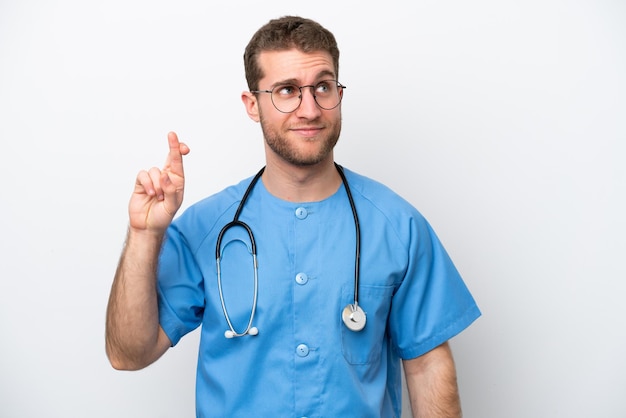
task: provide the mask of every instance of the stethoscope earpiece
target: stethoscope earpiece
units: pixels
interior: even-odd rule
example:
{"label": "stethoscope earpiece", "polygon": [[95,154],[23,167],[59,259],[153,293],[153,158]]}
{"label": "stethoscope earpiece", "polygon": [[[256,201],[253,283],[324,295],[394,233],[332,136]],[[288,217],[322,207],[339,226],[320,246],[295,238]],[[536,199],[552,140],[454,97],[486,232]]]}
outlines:
{"label": "stethoscope earpiece", "polygon": [[238,337],[246,335],[256,336],[259,332],[257,327],[250,327],[247,331],[241,334],[237,334],[236,332],[231,329],[225,331],[224,334],[225,338],[230,339],[235,338],[233,337]]}

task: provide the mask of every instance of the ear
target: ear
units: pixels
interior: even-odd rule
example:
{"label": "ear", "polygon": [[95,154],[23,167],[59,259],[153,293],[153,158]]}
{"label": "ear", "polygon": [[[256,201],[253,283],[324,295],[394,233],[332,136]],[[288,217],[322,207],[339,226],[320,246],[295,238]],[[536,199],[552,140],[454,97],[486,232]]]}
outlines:
{"label": "ear", "polygon": [[246,109],[247,114],[253,121],[258,122],[260,121],[258,106],[258,101],[256,95],[248,91],[244,91],[241,95],[242,101]]}

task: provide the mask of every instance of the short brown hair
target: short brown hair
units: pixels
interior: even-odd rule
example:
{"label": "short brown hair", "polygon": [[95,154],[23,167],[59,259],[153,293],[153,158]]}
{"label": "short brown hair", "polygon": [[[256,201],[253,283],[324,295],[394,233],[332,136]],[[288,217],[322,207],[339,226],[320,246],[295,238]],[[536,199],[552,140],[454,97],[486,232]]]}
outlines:
{"label": "short brown hair", "polygon": [[318,23],[312,20],[296,16],[286,16],[271,20],[263,26],[253,35],[244,52],[244,63],[246,80],[251,91],[258,90],[258,82],[264,75],[258,63],[258,55],[264,51],[277,51],[295,48],[303,52],[325,51],[331,55],[333,61],[335,74],[338,78],[339,62],[339,50],[334,35]]}

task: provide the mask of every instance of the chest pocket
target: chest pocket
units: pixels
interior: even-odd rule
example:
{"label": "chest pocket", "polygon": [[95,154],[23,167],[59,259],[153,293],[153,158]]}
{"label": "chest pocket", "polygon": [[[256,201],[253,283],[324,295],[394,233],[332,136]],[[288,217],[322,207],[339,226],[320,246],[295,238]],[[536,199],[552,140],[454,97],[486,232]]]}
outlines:
{"label": "chest pocket", "polygon": [[[365,311],[367,319],[364,329],[356,332],[350,330],[342,323],[340,327],[341,331],[342,351],[347,362],[354,365],[371,363],[379,360],[381,355],[391,303],[393,291],[393,286],[374,286],[361,284],[359,290],[359,306]],[[347,286],[342,289],[342,310],[345,305],[354,301],[354,290],[351,286]]]}

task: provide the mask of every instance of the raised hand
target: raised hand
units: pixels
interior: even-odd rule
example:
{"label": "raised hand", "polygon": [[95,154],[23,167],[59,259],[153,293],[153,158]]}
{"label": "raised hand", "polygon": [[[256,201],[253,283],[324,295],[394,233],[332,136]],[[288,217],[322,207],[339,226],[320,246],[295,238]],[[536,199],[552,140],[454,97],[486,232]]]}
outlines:
{"label": "raised hand", "polygon": [[175,132],[168,133],[169,152],[164,167],[160,169],[156,167],[140,171],[137,176],[134,190],[129,203],[130,229],[141,230],[159,233],[163,232],[170,224],[175,214],[182,204],[184,192],[184,173],[182,156],[188,154],[190,150],[186,144],[180,143]]}

